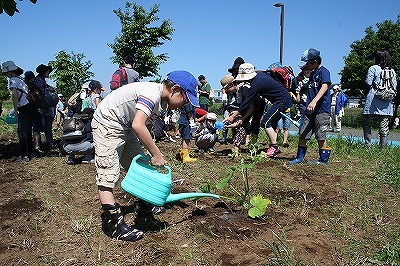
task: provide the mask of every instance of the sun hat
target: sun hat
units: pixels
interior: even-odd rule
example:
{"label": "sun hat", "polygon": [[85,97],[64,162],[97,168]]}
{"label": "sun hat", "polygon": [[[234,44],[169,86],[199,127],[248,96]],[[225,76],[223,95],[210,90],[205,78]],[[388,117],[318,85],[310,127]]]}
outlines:
{"label": "sun hat", "polygon": [[238,74],[236,78],[235,77],[235,81],[244,81],[253,79],[257,74],[253,65],[249,63],[244,63],[239,66]]}
{"label": "sun hat", "polygon": [[178,84],[185,92],[190,102],[193,106],[198,107],[200,106],[197,97],[197,81],[195,77],[190,73],[186,71],[182,70],[177,70],[179,71],[174,71],[170,72],[167,76],[167,80],[169,80],[176,84]]}
{"label": "sun hat", "polygon": [[211,120],[216,121],[217,119],[217,115],[214,113],[208,113],[206,117],[207,120]]}
{"label": "sun hat", "polygon": [[59,93],[61,94],[58,94],[58,97],[61,97],[59,98],[63,97],[63,94]]}
{"label": "sun hat", "polygon": [[244,59],[240,57],[237,57],[234,62],[232,67],[228,69],[228,72],[233,73],[234,70],[238,70],[239,66],[244,63],[245,63]]}
{"label": "sun hat", "polygon": [[234,81],[234,77],[232,75],[228,74],[228,75],[223,76],[220,81],[222,88],[224,89],[230,84]]}
{"label": "sun hat", "polygon": [[12,61],[7,61],[2,64],[2,72],[3,74],[10,71],[14,71],[17,76],[21,76],[19,75],[23,74],[23,70],[19,67]]}
{"label": "sun hat", "polygon": [[304,51],[301,57],[301,61],[306,62],[311,61],[309,60],[314,60],[320,56],[320,52],[318,50],[311,48]]}
{"label": "sun hat", "polygon": [[47,65],[41,64],[36,68],[36,72],[39,74],[43,74],[49,70],[49,72],[52,72],[52,67]]}

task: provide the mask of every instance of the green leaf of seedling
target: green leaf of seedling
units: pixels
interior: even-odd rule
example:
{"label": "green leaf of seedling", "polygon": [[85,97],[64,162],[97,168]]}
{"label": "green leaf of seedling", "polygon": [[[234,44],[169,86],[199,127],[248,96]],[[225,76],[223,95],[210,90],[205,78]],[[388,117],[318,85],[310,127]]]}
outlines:
{"label": "green leaf of seedling", "polygon": [[271,204],[271,203],[270,199],[266,198],[265,200],[262,196],[263,195],[257,195],[259,196],[255,196],[251,197],[250,202],[251,205],[253,205],[253,207],[249,209],[248,213],[251,218],[260,217],[265,214],[266,209],[269,204]]}
{"label": "green leaf of seedling", "polygon": [[221,189],[225,187],[230,181],[231,177],[227,177],[227,178],[221,180],[216,186],[217,189]]}

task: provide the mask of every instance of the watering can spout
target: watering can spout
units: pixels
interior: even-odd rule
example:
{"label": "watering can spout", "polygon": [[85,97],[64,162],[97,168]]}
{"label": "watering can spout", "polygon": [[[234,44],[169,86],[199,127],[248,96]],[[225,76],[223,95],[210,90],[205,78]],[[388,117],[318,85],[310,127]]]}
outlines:
{"label": "watering can spout", "polygon": [[207,197],[220,198],[220,196],[215,194],[208,193],[204,193],[188,192],[189,193],[184,193],[172,194],[174,193],[169,194],[166,200],[166,203],[174,202],[177,201],[190,198]]}

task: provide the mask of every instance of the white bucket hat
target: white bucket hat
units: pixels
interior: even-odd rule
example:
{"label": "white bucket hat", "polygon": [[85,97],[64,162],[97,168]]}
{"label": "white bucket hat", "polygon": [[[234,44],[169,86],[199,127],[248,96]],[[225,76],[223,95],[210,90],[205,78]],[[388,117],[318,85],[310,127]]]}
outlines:
{"label": "white bucket hat", "polygon": [[16,66],[16,64],[12,61],[7,61],[2,64],[2,73],[6,73],[7,72],[12,71],[16,72],[17,75],[21,75],[23,72],[23,71],[20,67]]}
{"label": "white bucket hat", "polygon": [[235,79],[235,81],[245,81],[253,79],[257,74],[253,65],[249,63],[244,63],[239,66],[238,74]]}
{"label": "white bucket hat", "polygon": [[208,113],[206,117],[207,120],[212,120],[216,121],[217,119],[217,115],[214,113]]}

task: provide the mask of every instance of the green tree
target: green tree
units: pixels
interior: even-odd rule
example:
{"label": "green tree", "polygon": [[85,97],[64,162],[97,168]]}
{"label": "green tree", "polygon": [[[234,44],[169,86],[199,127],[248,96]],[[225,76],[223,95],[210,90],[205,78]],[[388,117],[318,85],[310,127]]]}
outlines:
{"label": "green tree", "polygon": [[147,12],[143,7],[138,5],[134,2],[126,2],[125,7],[125,11],[118,9],[112,11],[119,17],[122,29],[118,36],[115,39],[113,44],[107,44],[113,50],[114,56],[110,58],[113,63],[117,63],[121,65],[125,56],[130,55],[136,60],[135,68],[142,77],[154,77],[159,79],[160,77],[158,73],[160,64],[166,61],[168,57],[166,53],[155,55],[153,51],[153,48],[159,47],[164,44],[164,40],[171,40],[171,36],[174,30],[169,19],[162,21],[160,26],[153,26],[159,19],[156,14],[159,12],[159,4],[155,5],[150,8],[150,12]]}
{"label": "green tree", "polygon": [[[351,49],[350,54],[344,58],[345,64],[344,68],[340,71],[342,88],[347,89],[348,95],[365,97],[369,90],[369,87],[365,84],[365,80],[368,68],[372,65],[373,62],[371,56],[376,50],[388,50],[392,58],[396,72],[399,75],[400,65],[400,17],[399,15],[396,22],[389,20],[376,24],[377,31],[370,25],[365,31],[365,37],[362,39],[354,42],[350,45]],[[400,94],[398,94],[396,100],[398,104]]]}
{"label": "green tree", "polygon": [[[0,14],[4,13],[3,12],[3,11],[10,16],[13,16],[15,12],[19,13],[19,11],[17,8],[17,2],[14,0],[0,0]],[[38,1],[36,0],[31,0],[29,1],[34,4]]]}
{"label": "green tree", "polygon": [[10,96],[11,96],[9,91],[8,88],[8,83],[7,79],[4,75],[0,75],[0,102],[6,101],[7,100],[11,98]]}
{"label": "green tree", "polygon": [[53,67],[54,71],[50,78],[56,82],[57,91],[67,97],[71,96],[73,94],[82,87],[83,84],[87,82],[90,78],[94,76],[93,72],[89,71],[92,65],[91,61],[84,62],[85,55],[81,53],[76,54],[73,52],[69,54],[62,50],[55,56],[56,60],[48,62]]}

